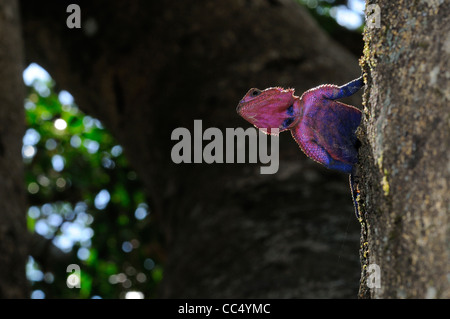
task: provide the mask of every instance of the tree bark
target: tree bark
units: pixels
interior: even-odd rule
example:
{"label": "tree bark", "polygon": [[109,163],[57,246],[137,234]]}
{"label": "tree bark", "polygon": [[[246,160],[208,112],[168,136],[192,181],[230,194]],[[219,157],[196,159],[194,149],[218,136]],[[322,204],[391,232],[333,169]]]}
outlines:
{"label": "tree bark", "polygon": [[[171,140],[171,132],[178,127],[186,127],[193,133],[193,119],[202,119],[204,128],[249,127],[234,111],[238,101],[250,87],[286,86],[296,88],[297,94],[325,82],[342,84],[359,76],[360,72],[356,58],[326,36],[302,8],[292,1],[204,1],[98,1],[81,3],[82,29],[66,28],[66,3],[60,0],[45,7],[35,2],[23,2],[24,35],[27,61],[38,63],[48,70],[60,88],[66,89],[74,95],[77,103],[84,111],[101,119],[124,147],[128,157],[145,184],[153,206],[152,213],[164,234],[168,258],[164,267],[164,277],[160,297],[223,298],[238,297],[356,297],[359,280],[358,240],[360,228],[355,220],[346,176],[328,171],[305,157],[287,133],[280,136],[280,171],[274,175],[259,175],[259,164],[174,164],[171,159],[171,149],[176,142]],[[352,103],[358,106],[358,100],[353,98]]]}
{"label": "tree bark", "polygon": [[[382,298],[450,298],[449,271],[449,256],[450,166],[449,102],[450,98],[449,67],[450,43],[450,2],[434,1],[407,3],[397,3],[390,1],[376,1],[381,17],[379,27],[366,28],[364,57],[362,61],[367,85],[364,97],[364,111],[362,128],[364,145],[361,151],[361,206],[364,211],[362,246],[363,273],[360,289],[360,297]],[[374,288],[375,268],[368,269],[370,265],[377,265],[379,272],[379,286]]]}
{"label": "tree bark", "polygon": [[0,202],[2,206],[0,210],[0,298],[24,298],[28,296],[28,286],[25,274],[25,266],[27,255],[26,243],[27,233],[25,218],[24,177],[21,152],[22,140],[24,133],[24,110],[23,106],[24,94],[24,87],[22,78],[23,62],[23,52],[18,2],[13,0],[0,0]]}

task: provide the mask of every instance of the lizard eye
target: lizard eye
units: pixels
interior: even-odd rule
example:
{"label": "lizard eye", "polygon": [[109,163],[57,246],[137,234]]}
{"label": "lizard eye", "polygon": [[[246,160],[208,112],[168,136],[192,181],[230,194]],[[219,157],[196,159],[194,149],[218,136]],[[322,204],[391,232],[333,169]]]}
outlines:
{"label": "lizard eye", "polygon": [[261,90],[257,89],[255,89],[251,92],[251,96],[254,97],[259,96],[257,95],[261,94]]}

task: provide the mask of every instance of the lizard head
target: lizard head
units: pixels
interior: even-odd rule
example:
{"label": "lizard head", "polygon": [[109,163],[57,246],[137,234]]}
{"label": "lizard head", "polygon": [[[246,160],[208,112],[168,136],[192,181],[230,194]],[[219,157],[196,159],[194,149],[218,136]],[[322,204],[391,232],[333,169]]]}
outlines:
{"label": "lizard head", "polygon": [[292,127],[296,122],[294,101],[298,100],[298,97],[294,96],[294,89],[285,89],[278,87],[273,87],[261,90],[254,88],[250,89],[237,106],[236,110],[239,115],[259,129],[267,129],[267,134],[277,134],[270,129],[274,128],[278,128],[280,132]]}

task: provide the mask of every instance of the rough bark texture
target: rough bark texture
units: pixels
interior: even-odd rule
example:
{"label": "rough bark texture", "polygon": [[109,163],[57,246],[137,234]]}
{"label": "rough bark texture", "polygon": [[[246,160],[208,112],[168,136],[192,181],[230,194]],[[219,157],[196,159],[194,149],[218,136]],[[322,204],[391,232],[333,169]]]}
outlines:
{"label": "rough bark texture", "polygon": [[22,139],[24,132],[24,113],[23,108],[24,90],[22,77],[23,63],[23,50],[20,29],[19,9],[17,1],[11,0],[0,0],[0,204],[0,298],[27,298],[28,289],[25,273],[27,229],[25,223],[25,206],[23,168],[21,153]]}
{"label": "rough bark texture", "polygon": [[381,272],[381,288],[368,289],[367,282],[369,273],[364,270],[360,290],[360,297],[385,298],[450,298],[449,271],[449,260],[450,164],[450,73],[450,3],[446,1],[417,1],[413,3],[385,1],[377,1],[381,15],[381,27],[367,29],[365,35],[366,47],[362,61],[368,83],[364,98],[365,108],[362,128],[364,143],[361,153],[362,178],[360,184],[362,195],[361,204],[365,211],[362,257],[364,269],[371,264],[377,264]]}
{"label": "rough bark texture", "polygon": [[359,279],[358,243],[359,226],[354,217],[346,176],[328,171],[304,157],[288,133],[280,137],[280,171],[275,175],[259,175],[259,165],[241,164],[193,164],[175,165],[170,158],[172,145],[171,132],[178,127],[186,127],[193,132],[193,119],[203,119],[203,128],[249,127],[248,123],[238,117],[235,110],[238,101],[250,87],[286,86],[295,87],[298,93],[324,82],[342,84],[357,77],[360,73],[356,58],[326,36],[302,8],[292,1],[229,0],[221,1],[82,1],[81,5],[83,25],[82,29],[67,29],[65,8],[70,2],[58,1],[46,7],[34,1],[22,1],[27,61],[39,63],[50,72],[59,86],[71,92],[83,110],[101,119],[123,145],[132,164],[145,183],[153,205],[153,213],[165,236],[168,255],[160,297],[356,297]]}

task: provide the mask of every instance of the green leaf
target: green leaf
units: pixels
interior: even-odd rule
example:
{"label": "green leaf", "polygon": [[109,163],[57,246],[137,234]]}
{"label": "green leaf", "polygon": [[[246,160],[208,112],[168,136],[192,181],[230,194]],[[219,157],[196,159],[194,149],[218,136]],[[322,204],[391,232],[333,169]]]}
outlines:
{"label": "green leaf", "polygon": [[81,271],[80,293],[80,297],[83,298],[88,298],[90,295],[91,290],[92,286],[92,278],[90,275],[83,271]]}
{"label": "green leaf", "polygon": [[152,279],[157,283],[161,281],[163,276],[163,271],[161,267],[157,266],[152,270]]}
{"label": "green leaf", "polygon": [[36,220],[27,215],[27,229],[32,233],[34,233],[35,228]]}

